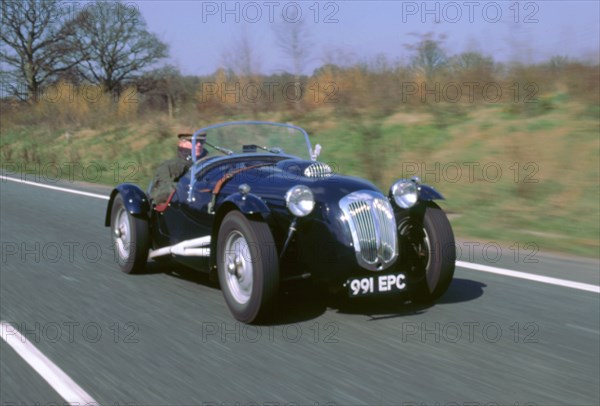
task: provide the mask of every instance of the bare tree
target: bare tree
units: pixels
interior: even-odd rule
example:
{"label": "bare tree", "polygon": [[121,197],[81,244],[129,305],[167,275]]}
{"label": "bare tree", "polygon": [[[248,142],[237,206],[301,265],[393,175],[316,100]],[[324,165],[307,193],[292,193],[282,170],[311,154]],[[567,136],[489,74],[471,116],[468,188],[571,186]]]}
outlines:
{"label": "bare tree", "polygon": [[[81,58],[74,57],[73,46],[74,31],[69,19],[69,9],[59,2],[55,0],[38,1],[34,0],[24,1],[2,1],[1,5],[2,19],[2,28],[0,32],[0,63],[2,67],[3,80],[11,83],[12,92],[20,98],[35,101],[41,88],[47,83],[55,78],[57,74],[67,71],[80,62]],[[25,91],[20,90],[20,85],[24,85]]]}
{"label": "bare tree", "polygon": [[431,79],[441,68],[445,67],[448,61],[448,58],[441,45],[444,38],[443,36],[436,40],[431,33],[419,35],[419,41],[415,44],[409,44],[405,46],[416,53],[412,60],[412,67],[423,73],[427,79]]}
{"label": "bare tree", "polygon": [[[295,22],[283,21],[273,28],[276,38],[277,45],[290,63],[288,66],[293,76],[293,81],[297,84],[296,91],[301,92],[301,78],[304,70],[311,59],[313,44],[311,40],[311,34],[305,20],[301,19]],[[303,105],[297,101],[293,104],[296,111],[300,111]]]}
{"label": "bare tree", "polygon": [[471,71],[477,69],[482,69],[493,70],[493,59],[476,52],[470,51],[472,52],[465,52],[455,56],[449,59],[450,63],[455,70],[464,71]]}
{"label": "bare tree", "polygon": [[298,78],[303,72],[310,60],[314,44],[311,39],[311,32],[303,19],[296,22],[290,22],[284,21],[277,25],[274,25],[274,32],[276,36],[276,42],[278,46],[291,63],[289,67],[291,72]]}
{"label": "bare tree", "polygon": [[251,78],[257,76],[260,71],[260,62],[255,51],[256,47],[252,37],[244,28],[237,35],[229,49],[222,55],[222,59],[225,66],[230,69],[239,77]]}
{"label": "bare tree", "polygon": [[185,92],[185,86],[182,75],[178,68],[172,65],[165,66],[148,72],[140,77],[136,82],[137,87],[140,92],[152,96],[157,96],[164,100],[166,105],[169,118],[172,119],[177,108],[178,103]]}
{"label": "bare tree", "polygon": [[[260,79],[260,62],[259,57],[255,50],[258,48],[254,42],[252,36],[243,28],[238,33],[228,51],[224,53],[222,57],[224,65],[229,71],[234,73],[234,75],[227,75],[229,79],[233,79],[233,83],[229,80],[221,85],[228,87],[229,90],[235,92],[235,109],[249,109],[255,118],[265,101],[265,95],[262,94]],[[231,103],[231,99],[226,94],[222,99],[223,104],[227,105]]]}
{"label": "bare tree", "polygon": [[100,85],[107,91],[118,90],[127,80],[132,80],[146,68],[161,59],[167,56],[168,47],[155,34],[148,32],[146,22],[137,8],[118,2],[96,1],[92,7],[87,7],[77,16],[78,46],[79,53],[85,56],[83,63],[79,64],[77,69],[82,78],[92,83]]}

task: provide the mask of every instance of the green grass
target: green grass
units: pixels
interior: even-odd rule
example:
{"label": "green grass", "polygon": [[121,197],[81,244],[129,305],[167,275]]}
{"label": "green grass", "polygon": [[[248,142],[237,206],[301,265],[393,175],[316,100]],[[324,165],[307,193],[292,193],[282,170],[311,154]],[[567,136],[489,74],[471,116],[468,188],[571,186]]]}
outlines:
{"label": "green grass", "polygon": [[555,128],[557,128],[560,124],[556,122],[549,120],[543,119],[541,119],[536,121],[529,124],[528,123],[527,129],[528,131],[533,132],[540,130],[549,130]]}

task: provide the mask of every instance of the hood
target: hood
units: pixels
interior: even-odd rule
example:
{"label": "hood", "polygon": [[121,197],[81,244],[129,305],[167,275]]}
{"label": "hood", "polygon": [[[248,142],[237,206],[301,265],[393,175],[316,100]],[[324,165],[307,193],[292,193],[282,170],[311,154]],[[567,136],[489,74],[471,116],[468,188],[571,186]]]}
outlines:
{"label": "hood", "polygon": [[276,164],[253,169],[243,173],[239,178],[229,183],[231,187],[245,182],[250,186],[251,192],[268,199],[282,200],[287,190],[296,185],[306,185],[311,189],[317,201],[325,201],[338,200],[348,194],[358,190],[370,190],[382,193],[374,184],[361,178],[337,174],[334,170],[330,170],[330,166],[324,163],[297,159],[286,159],[276,163]]}

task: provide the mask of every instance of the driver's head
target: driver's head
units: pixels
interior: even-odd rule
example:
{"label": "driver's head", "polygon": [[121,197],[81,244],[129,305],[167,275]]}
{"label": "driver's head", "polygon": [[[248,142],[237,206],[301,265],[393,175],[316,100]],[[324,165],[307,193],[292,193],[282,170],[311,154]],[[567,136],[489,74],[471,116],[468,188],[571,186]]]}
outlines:
{"label": "driver's head", "polygon": [[[180,158],[188,160],[191,159],[192,139],[192,134],[183,133],[185,134],[178,134],[178,155]],[[204,141],[206,140],[205,135],[206,134],[202,134],[197,137],[196,148],[196,159],[202,158],[205,154],[203,147]]]}

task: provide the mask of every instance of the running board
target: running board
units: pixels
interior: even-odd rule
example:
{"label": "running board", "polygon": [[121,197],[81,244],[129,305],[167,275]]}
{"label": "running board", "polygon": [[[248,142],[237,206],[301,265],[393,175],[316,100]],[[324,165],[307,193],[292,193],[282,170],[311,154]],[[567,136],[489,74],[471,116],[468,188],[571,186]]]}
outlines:
{"label": "running board", "polygon": [[154,258],[167,255],[173,255],[191,257],[210,257],[210,250],[209,246],[211,241],[211,236],[206,236],[198,238],[184,241],[177,244],[157,249],[158,250],[150,250],[149,254],[149,258]]}

